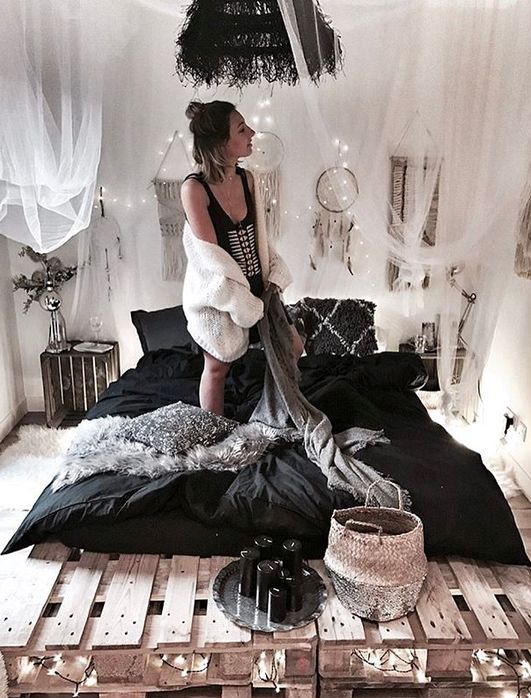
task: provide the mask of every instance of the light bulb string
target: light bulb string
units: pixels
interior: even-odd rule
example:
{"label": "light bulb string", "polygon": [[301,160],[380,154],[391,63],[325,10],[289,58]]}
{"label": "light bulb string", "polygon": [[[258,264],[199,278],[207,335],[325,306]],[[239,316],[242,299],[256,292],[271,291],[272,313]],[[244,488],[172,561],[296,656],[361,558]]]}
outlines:
{"label": "light bulb string", "polygon": [[[478,650],[473,653],[474,658],[481,663],[485,662],[490,657],[510,668],[514,675],[517,684],[516,689],[515,698],[522,698],[524,690],[527,688],[527,696],[531,696],[531,690],[529,686],[522,685],[522,680],[523,676],[517,671],[517,667],[523,667],[523,662],[519,659],[513,662],[504,654],[502,655],[500,649],[495,650],[480,650],[486,658],[485,660],[481,660],[478,656]],[[531,679],[531,673],[528,669],[529,677]]]}
{"label": "light bulb string", "polygon": [[92,657],[83,671],[83,676],[80,680],[72,679],[62,674],[53,666],[48,666],[47,663],[53,661],[57,664],[60,660],[53,657],[40,657],[32,658],[31,660],[34,666],[42,666],[50,673],[67,682],[75,686],[73,696],[78,696],[80,688],[83,686],[90,677],[95,669],[94,662]]}
{"label": "light bulb string", "polygon": [[[361,660],[365,664],[377,669],[382,672],[403,673],[401,674],[410,673],[413,668],[420,670],[420,667],[418,663],[418,657],[414,651],[412,651],[412,658],[408,661],[391,649],[385,649],[381,656],[377,657],[377,662],[371,662],[369,658],[364,656],[361,650],[354,650],[351,654],[351,658],[354,656]],[[388,662],[391,656],[408,668],[406,669],[399,669],[395,663],[390,667],[380,666]]]}
{"label": "light bulb string", "polygon": [[268,682],[272,683],[274,688],[276,692],[279,692],[280,688],[278,684],[279,673],[278,671],[277,660],[275,654],[272,655],[271,664],[271,674],[269,675],[264,669],[262,674],[262,668],[260,664],[260,661],[265,659],[264,653],[263,653],[257,657],[254,663],[257,668],[258,678],[263,682]]}
{"label": "light bulb string", "polygon": [[[206,655],[202,653],[197,653],[194,651],[191,656],[189,666],[187,665],[188,655],[181,655],[184,662],[184,666],[179,666],[169,661],[165,655],[161,654],[159,656],[163,665],[170,667],[174,670],[179,672],[183,675],[193,674],[205,672],[209,668],[213,654],[208,654],[208,660]],[[199,669],[194,669],[194,661],[197,654],[207,663]]]}

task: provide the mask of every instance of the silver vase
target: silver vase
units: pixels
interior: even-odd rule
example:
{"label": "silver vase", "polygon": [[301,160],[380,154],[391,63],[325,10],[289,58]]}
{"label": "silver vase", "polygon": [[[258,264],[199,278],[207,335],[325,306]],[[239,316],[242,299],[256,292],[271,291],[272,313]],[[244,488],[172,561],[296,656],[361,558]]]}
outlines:
{"label": "silver vase", "polygon": [[65,319],[60,311],[62,300],[58,292],[54,290],[52,286],[47,286],[39,301],[42,308],[50,312],[50,321],[48,337],[48,344],[45,350],[51,353],[59,353],[68,349],[69,347],[67,340]]}

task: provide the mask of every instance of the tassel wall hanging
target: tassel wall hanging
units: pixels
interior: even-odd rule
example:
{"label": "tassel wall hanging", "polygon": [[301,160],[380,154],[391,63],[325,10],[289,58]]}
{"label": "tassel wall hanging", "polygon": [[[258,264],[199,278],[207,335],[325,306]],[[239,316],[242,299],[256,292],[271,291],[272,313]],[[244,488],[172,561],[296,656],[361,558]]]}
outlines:
{"label": "tassel wall hanging", "polygon": [[162,247],[161,252],[162,280],[179,280],[183,278],[185,269],[185,253],[182,240],[182,233],[185,220],[185,216],[181,201],[180,192],[182,180],[163,180],[155,178],[153,182],[157,196],[159,221]]}

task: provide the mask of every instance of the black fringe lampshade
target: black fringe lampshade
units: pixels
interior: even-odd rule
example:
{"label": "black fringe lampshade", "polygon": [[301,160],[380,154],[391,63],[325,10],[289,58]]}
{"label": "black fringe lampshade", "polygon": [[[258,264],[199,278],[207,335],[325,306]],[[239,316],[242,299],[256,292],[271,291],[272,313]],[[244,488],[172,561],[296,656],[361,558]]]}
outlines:
{"label": "black fringe lampshade", "polygon": [[[265,79],[269,83],[278,81],[291,85],[295,84],[299,78],[289,40],[277,0],[193,0],[187,11],[183,28],[177,40],[176,71],[181,80],[196,87],[200,85],[216,86],[223,82],[233,87],[239,87]],[[312,80],[317,81],[324,72],[334,73],[338,70],[337,59],[340,54],[339,39],[324,18],[316,0],[294,0],[298,29],[307,66]]]}

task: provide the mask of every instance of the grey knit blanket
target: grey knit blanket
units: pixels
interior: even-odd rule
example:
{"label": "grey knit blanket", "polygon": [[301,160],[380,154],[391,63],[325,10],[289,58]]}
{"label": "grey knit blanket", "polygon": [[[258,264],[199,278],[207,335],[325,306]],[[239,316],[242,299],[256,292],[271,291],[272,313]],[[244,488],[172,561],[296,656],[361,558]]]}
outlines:
{"label": "grey knit blanket", "polygon": [[[370,466],[355,458],[355,454],[363,448],[389,442],[382,432],[355,427],[334,435],[329,419],[303,396],[298,386],[298,370],[293,359],[291,330],[278,293],[268,289],[263,297],[265,309],[264,316],[258,327],[267,362],[263,394],[249,421],[258,422],[290,433],[294,427],[301,433],[308,458],[319,467],[328,480],[328,488],[348,491],[358,501],[364,503],[368,486],[378,480],[379,485],[372,488],[371,497],[381,506],[397,506],[397,493],[396,486]],[[402,490],[403,500],[406,507],[411,506],[408,491]]]}

